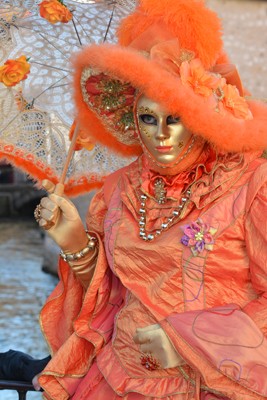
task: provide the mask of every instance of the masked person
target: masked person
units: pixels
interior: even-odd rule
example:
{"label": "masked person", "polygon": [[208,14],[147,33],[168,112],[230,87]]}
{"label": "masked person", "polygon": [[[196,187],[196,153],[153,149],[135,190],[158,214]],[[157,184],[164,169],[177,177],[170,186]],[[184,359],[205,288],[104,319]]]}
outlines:
{"label": "masked person", "polygon": [[75,75],[74,79],[77,120],[90,139],[103,144],[116,152],[139,157],[128,166],[107,177],[103,187],[92,200],[86,220],[87,232],[75,207],[67,198],[59,194],[51,182],[45,181],[44,186],[50,194],[42,200],[38,210],[38,221],[62,249],[59,264],[60,281],[41,311],[41,327],[50,346],[52,358],[40,375],[39,382],[47,399],[111,400],[116,399],[136,400],[161,399],[175,400],[198,399],[263,399],[267,397],[267,306],[266,185],[266,162],[261,155],[267,144],[267,106],[249,97],[234,66],[230,64],[222,45],[220,21],[215,13],[196,0],[142,0],[135,11],[124,20],[118,30],[119,45],[92,45],[74,56]]}

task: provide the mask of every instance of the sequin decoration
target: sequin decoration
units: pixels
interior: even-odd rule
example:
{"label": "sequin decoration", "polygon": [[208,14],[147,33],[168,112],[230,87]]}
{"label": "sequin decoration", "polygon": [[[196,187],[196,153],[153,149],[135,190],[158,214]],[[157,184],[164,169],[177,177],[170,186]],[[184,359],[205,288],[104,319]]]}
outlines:
{"label": "sequin decoration", "polygon": [[139,144],[135,128],[133,110],[135,94],[135,89],[128,83],[124,83],[117,79],[113,79],[104,73],[97,73],[88,67],[82,74],[81,83],[83,98],[90,109],[95,113],[102,123],[117,140],[123,144],[132,145]]}
{"label": "sequin decoration", "polygon": [[156,201],[160,204],[161,204],[165,203],[166,199],[166,194],[165,185],[163,179],[159,178],[155,181],[154,188],[154,193]]}
{"label": "sequin decoration", "polygon": [[141,365],[143,365],[147,370],[151,371],[156,370],[161,368],[160,362],[150,353],[145,353],[140,356]]}

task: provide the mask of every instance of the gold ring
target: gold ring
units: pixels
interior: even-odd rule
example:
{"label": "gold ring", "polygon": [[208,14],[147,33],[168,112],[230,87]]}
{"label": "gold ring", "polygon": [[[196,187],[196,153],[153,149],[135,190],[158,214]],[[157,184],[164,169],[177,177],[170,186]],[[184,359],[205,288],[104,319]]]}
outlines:
{"label": "gold ring", "polygon": [[38,224],[41,218],[41,212],[42,206],[39,204],[38,204],[35,209],[34,212],[34,217],[37,222]]}
{"label": "gold ring", "polygon": [[152,354],[153,353],[145,353],[140,356],[141,365],[142,365],[147,369],[150,371],[156,370],[161,368],[161,364],[160,363]]}

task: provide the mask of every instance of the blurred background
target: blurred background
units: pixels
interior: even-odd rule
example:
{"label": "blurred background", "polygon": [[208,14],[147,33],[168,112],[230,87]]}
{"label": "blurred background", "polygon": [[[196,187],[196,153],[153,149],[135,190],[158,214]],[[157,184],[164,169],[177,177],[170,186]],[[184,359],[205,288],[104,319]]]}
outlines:
{"label": "blurred background", "polygon": [[[5,352],[11,348],[26,352],[37,358],[43,358],[49,353],[40,329],[38,320],[39,312],[47,297],[53,289],[57,282],[56,266],[58,254],[58,249],[38,227],[33,217],[33,210],[45,193],[36,188],[33,181],[7,163],[1,161],[0,166],[0,352]],[[207,4],[219,14],[223,21],[225,47],[233,63],[237,65],[243,82],[254,97],[267,99],[267,2],[255,0],[208,0]],[[87,194],[73,199],[84,219],[87,208],[92,194]],[[0,400],[11,400],[17,398],[17,393],[10,391],[0,391]],[[28,393],[27,399],[41,399],[41,393]]]}

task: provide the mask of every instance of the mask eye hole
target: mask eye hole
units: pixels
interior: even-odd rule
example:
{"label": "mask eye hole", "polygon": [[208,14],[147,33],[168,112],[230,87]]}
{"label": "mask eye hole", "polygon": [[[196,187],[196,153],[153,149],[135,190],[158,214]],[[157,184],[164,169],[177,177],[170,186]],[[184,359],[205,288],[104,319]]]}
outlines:
{"label": "mask eye hole", "polygon": [[180,118],[178,117],[174,117],[176,116],[169,115],[167,118],[166,123],[167,121],[167,125],[179,123],[180,122]]}
{"label": "mask eye hole", "polygon": [[157,125],[157,120],[153,115],[149,114],[141,114],[140,116],[139,114],[139,118],[144,124],[151,125]]}

